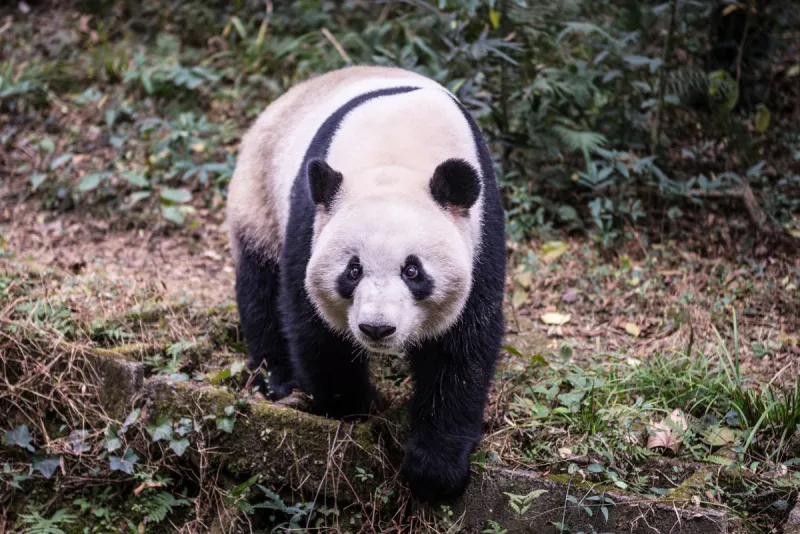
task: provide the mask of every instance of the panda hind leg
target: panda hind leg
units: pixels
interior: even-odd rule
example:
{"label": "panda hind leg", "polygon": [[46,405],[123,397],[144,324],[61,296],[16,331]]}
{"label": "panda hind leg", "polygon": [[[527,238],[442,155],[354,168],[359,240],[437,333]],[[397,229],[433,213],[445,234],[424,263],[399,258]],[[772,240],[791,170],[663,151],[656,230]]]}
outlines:
{"label": "panda hind leg", "polygon": [[[253,387],[273,401],[288,396],[297,387],[292,371],[288,345],[282,331],[278,305],[280,281],[279,261],[261,257],[240,242],[241,255],[236,268],[236,297],[240,320],[248,352],[248,369],[252,372],[257,372]],[[265,362],[270,375],[268,388],[260,369]]]}

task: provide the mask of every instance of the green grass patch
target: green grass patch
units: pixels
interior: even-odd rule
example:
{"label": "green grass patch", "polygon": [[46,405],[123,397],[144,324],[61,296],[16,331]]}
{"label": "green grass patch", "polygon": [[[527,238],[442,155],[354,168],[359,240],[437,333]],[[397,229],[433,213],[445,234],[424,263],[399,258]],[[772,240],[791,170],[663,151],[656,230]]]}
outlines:
{"label": "green grass patch", "polygon": [[[680,493],[701,503],[722,504],[755,527],[769,525],[795,501],[800,483],[800,450],[796,436],[800,411],[797,380],[761,383],[741,375],[735,338],[726,344],[720,337],[715,355],[690,350],[666,354],[656,353],[641,359],[606,353],[577,361],[566,345],[558,354],[535,355],[527,358],[512,348],[514,364],[499,374],[505,387],[503,395],[503,422],[496,421],[496,431],[483,447],[502,451],[511,436],[511,447],[503,453],[540,471],[560,473],[596,484],[603,484],[655,498]],[[695,473],[697,462],[715,467],[686,487],[684,483]]]}

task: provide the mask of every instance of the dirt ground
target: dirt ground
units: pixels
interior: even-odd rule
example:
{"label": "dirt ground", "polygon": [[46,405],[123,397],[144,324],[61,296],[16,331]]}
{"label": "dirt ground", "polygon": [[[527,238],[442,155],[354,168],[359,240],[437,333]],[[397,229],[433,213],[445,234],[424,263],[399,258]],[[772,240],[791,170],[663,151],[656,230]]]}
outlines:
{"label": "dirt ground", "polygon": [[79,213],[59,214],[39,210],[33,200],[2,209],[2,235],[7,248],[21,258],[27,257],[41,264],[83,275],[99,274],[112,280],[125,280],[138,285],[159,285],[167,295],[207,304],[214,304],[234,299],[234,271],[221,213],[211,214],[195,230],[178,232],[171,235],[150,230],[135,229],[127,231],[112,228],[109,223],[94,219],[88,220]]}

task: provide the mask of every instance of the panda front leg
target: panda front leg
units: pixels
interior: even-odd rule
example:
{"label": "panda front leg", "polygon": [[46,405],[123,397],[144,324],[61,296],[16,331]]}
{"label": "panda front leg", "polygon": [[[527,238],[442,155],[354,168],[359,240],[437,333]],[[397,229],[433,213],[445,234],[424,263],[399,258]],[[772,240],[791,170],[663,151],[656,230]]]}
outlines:
{"label": "panda front leg", "polygon": [[236,268],[236,292],[237,306],[248,352],[248,369],[252,372],[258,371],[265,361],[270,374],[268,391],[260,372],[255,376],[255,387],[274,401],[289,395],[296,386],[292,373],[287,342],[282,332],[278,306],[280,282],[278,261],[258,256],[240,242],[241,255]]}
{"label": "panda front leg", "polygon": [[414,496],[424,501],[438,502],[457,496],[466,488],[470,477],[469,456],[481,442],[483,430],[483,414],[494,369],[497,351],[491,342],[482,347],[477,342],[467,351],[467,344],[448,344],[446,340],[420,349],[411,355],[411,368],[415,389],[410,405],[410,426],[402,468],[403,474]]}
{"label": "panda front leg", "polygon": [[376,389],[370,380],[367,360],[353,344],[330,331],[317,316],[309,313],[302,319],[289,326],[291,351],[297,373],[300,389],[312,396],[314,413],[337,419],[359,418],[368,415],[379,407],[380,399]]}

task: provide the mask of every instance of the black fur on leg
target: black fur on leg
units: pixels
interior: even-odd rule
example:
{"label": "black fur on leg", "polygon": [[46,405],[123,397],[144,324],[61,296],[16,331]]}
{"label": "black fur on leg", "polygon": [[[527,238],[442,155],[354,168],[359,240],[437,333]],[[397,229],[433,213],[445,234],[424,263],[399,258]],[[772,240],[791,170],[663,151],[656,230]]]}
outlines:
{"label": "black fur on leg", "polygon": [[414,391],[409,413],[410,427],[409,438],[406,443],[402,471],[414,495],[421,500],[437,503],[460,495],[470,480],[469,456],[480,444],[483,431],[483,414],[502,338],[503,328],[503,314],[485,308],[483,314],[475,310],[483,307],[473,302],[457,325],[440,340],[428,343],[410,354]]}
{"label": "black fur on leg", "polygon": [[[330,418],[350,420],[360,419],[378,410],[381,402],[375,387],[370,382],[367,358],[361,355],[351,343],[331,333],[319,319],[315,318],[294,325],[289,337],[291,353],[295,367],[298,371],[297,378],[300,389],[313,397],[313,412]],[[284,303],[290,306],[292,299],[288,298]]]}
{"label": "black fur on leg", "polygon": [[[254,380],[254,385],[259,391],[274,401],[289,395],[296,386],[292,374],[288,346],[281,330],[281,321],[278,311],[278,301],[280,276],[278,263],[273,260],[259,258],[239,239],[241,253],[236,270],[236,293],[237,305],[245,340],[248,350],[248,369],[252,372],[259,371]],[[268,392],[260,369],[265,362],[270,375]]]}

